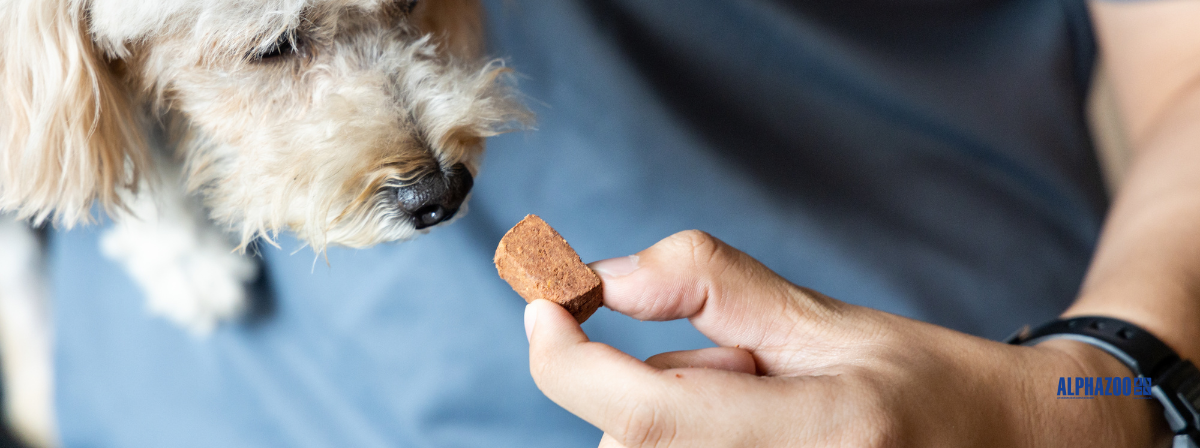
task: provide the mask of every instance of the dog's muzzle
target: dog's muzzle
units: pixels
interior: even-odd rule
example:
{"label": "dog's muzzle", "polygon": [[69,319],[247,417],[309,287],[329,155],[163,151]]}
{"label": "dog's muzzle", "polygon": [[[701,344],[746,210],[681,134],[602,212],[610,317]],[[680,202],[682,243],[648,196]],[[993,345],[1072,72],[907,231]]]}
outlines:
{"label": "dog's muzzle", "polygon": [[423,176],[414,183],[396,188],[399,208],[410,215],[415,229],[424,229],[448,220],[456,214],[465,200],[473,185],[473,178],[464,164],[456,164],[448,171],[436,171]]}

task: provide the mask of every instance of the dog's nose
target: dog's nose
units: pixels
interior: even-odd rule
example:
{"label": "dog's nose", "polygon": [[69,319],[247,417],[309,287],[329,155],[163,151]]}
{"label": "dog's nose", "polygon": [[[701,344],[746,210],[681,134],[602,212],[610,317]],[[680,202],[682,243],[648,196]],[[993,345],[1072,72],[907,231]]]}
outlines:
{"label": "dog's nose", "polygon": [[400,207],[411,216],[416,229],[423,229],[448,220],[454,216],[465,200],[473,185],[473,178],[464,164],[456,164],[447,172],[440,171],[428,174],[411,184],[397,188],[397,199]]}

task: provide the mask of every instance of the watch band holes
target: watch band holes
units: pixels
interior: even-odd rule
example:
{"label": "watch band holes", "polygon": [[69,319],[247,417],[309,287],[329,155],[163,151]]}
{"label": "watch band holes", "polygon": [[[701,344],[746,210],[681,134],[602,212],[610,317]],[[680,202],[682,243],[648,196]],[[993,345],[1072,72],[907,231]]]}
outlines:
{"label": "watch band holes", "polygon": [[1123,339],[1128,340],[1133,338],[1135,334],[1135,330],[1130,328],[1121,328],[1117,333],[1118,336]]}

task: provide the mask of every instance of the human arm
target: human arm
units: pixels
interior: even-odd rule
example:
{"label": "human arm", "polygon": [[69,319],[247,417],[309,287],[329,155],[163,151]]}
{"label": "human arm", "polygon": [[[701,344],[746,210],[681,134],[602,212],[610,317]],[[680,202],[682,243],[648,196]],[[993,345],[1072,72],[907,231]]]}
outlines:
{"label": "human arm", "polygon": [[1130,375],[1115,359],[1069,342],[1057,341],[1031,348],[1005,345],[867,308],[850,305],[791,284],[745,254],[699,231],[676,234],[635,255],[593,264],[604,280],[606,306],[640,320],[686,319],[721,347],[656,355],[643,363],[604,344],[590,342],[569,314],[550,302],[536,301],[526,309],[532,376],[548,397],[606,432],[602,447],[777,446],[1145,446],[1162,439],[1164,426],[1151,401],[1128,399],[1101,400],[1075,407],[1053,399],[1058,376],[1116,377]]}
{"label": "human arm", "polygon": [[[640,319],[687,318],[722,348],[657,356],[643,363],[601,345],[586,342],[586,337],[545,303],[531,305],[534,323],[531,338],[531,364],[536,381],[550,397],[608,432],[607,445],[641,446],[839,444],[909,444],[917,446],[1146,446],[1166,439],[1161,411],[1152,401],[1104,399],[1082,405],[1053,400],[1053,384],[1059,376],[1130,376],[1130,371],[1108,355],[1079,342],[1053,341],[1032,348],[1012,347],[839,302],[791,285],[731,248],[692,233],[667,240],[639,255],[644,264],[631,276],[605,276],[607,306]],[[1197,359],[1200,262],[1200,163],[1194,142],[1200,142],[1196,82],[1200,57],[1187,32],[1200,22],[1189,1],[1166,1],[1124,4],[1095,4],[1098,29],[1136,151],[1132,171],[1113,207],[1079,300],[1065,315],[1101,314],[1130,321],[1152,332],[1186,358]],[[651,253],[659,253],[661,263],[650,263]],[[694,250],[667,250],[674,245]]]}
{"label": "human arm", "polygon": [[1115,90],[1133,154],[1130,170],[1116,197],[1078,300],[1065,315],[1104,315],[1129,320],[1156,335],[1186,359],[1200,360],[1200,27],[1200,1],[1165,0],[1134,2],[1095,1],[1091,4],[1097,35],[1103,49],[1105,65]]}

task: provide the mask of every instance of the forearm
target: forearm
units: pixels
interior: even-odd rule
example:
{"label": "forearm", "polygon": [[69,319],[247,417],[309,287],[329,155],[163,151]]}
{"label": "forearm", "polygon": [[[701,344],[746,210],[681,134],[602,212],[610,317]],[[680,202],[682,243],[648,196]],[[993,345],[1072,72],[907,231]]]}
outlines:
{"label": "forearm", "polygon": [[[1077,301],[1065,312],[1065,316],[1104,315],[1129,321],[1151,332],[1185,358],[1200,361],[1200,88],[1193,94],[1182,98],[1162,114],[1156,126],[1138,134],[1133,165],[1112,206],[1093,260]],[[1094,406],[1063,406],[1036,394],[1029,400],[1057,416],[1049,428],[1031,431],[1036,434],[1052,434],[1055,425],[1065,424],[1070,428],[1107,428],[1112,432],[1104,435],[1107,446],[1170,446],[1170,435],[1160,408],[1154,400],[1098,400]],[[1060,351],[1078,363],[1078,375],[1098,377],[1130,376],[1129,370],[1116,358],[1094,347],[1075,341],[1059,340],[1041,345]],[[1069,375],[1054,370],[1050,375]]]}
{"label": "forearm", "polygon": [[1067,315],[1100,314],[1128,320],[1152,332],[1186,358],[1200,361],[1200,88],[1196,93],[1182,99],[1162,115],[1156,127],[1143,134],[1129,175],[1112,207],[1094,258],[1077,302],[1067,311]]}
{"label": "forearm", "polygon": [[1111,316],[1131,321],[1156,335],[1187,359],[1200,360],[1200,81],[1200,34],[1194,26],[1200,18],[1200,2],[1163,0],[1135,2],[1092,1],[1091,6],[1097,33],[1121,108],[1133,153],[1132,167],[1109,213],[1095,256],[1076,303],[1065,313],[1071,316],[1091,314]]}

